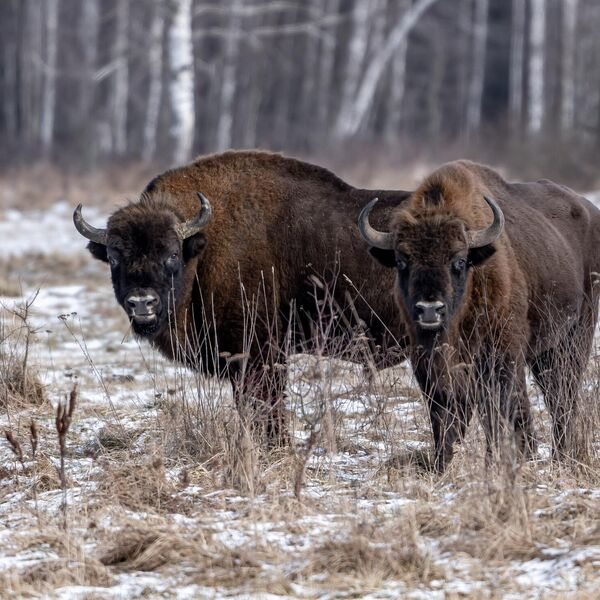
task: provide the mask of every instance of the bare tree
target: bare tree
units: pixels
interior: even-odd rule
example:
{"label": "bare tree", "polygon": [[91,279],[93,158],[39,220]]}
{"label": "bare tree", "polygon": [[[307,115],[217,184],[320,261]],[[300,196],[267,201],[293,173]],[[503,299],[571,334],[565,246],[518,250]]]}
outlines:
{"label": "bare tree", "polygon": [[528,119],[528,128],[531,133],[537,133],[542,129],[545,109],[545,79],[544,75],[545,65],[545,58],[544,54],[545,48],[546,22],[546,0],[530,0],[531,7],[530,26],[529,63],[529,81],[528,98],[529,102]]}
{"label": "bare tree", "polygon": [[242,24],[240,12],[243,7],[243,0],[231,0],[228,31],[225,40],[224,62],[222,76],[216,143],[216,151],[224,151],[232,146],[232,131],[234,116],[234,102],[236,90],[236,73],[242,28]]}
{"label": "bare tree", "polygon": [[475,6],[473,28],[472,68],[468,93],[467,106],[467,131],[471,133],[479,129],[481,122],[481,115],[484,84],[488,21],[488,0],[475,0]]}
{"label": "bare tree", "polygon": [[562,6],[563,16],[563,29],[562,69],[561,100],[561,126],[563,133],[570,133],[574,125],[576,88],[575,81],[576,67],[575,63],[577,31],[578,0],[563,0]]}
{"label": "bare tree", "polygon": [[45,4],[46,38],[46,46],[45,50],[46,58],[46,67],[44,71],[44,85],[42,97],[42,112],[40,128],[40,136],[43,147],[47,152],[50,148],[53,141],[56,94],[56,79],[55,74],[57,66],[57,43],[58,21],[58,0],[48,0]]}
{"label": "bare tree", "polygon": [[171,73],[170,89],[171,105],[174,121],[172,132],[175,143],[173,159],[177,163],[183,163],[191,158],[194,139],[195,119],[194,78],[194,68],[192,34],[192,0],[176,0],[175,7],[175,13],[169,34],[169,50]]}
{"label": "bare tree", "polygon": [[143,160],[148,161],[154,157],[157,145],[158,125],[162,92],[163,62],[163,37],[165,16],[162,3],[154,2],[154,8],[150,33],[149,50],[149,80],[148,98],[146,108],[144,127]]}
{"label": "bare tree", "polygon": [[127,53],[128,41],[129,9],[129,0],[118,0],[117,7],[117,17],[113,59],[115,66],[113,86],[112,127],[114,150],[117,155],[125,154],[127,148],[127,122],[128,82],[129,74]]}
{"label": "bare tree", "polygon": [[365,71],[352,102],[342,107],[336,125],[336,132],[339,137],[347,137],[357,133],[373,100],[377,86],[393,54],[415,26],[424,12],[438,0],[417,0],[398,22],[388,35],[380,51],[371,58],[370,63]]}
{"label": "bare tree", "polygon": [[510,114],[513,124],[520,125],[522,120],[523,99],[524,60],[526,16],[526,3],[522,0],[513,0],[512,7],[511,43],[510,64],[509,101]]}

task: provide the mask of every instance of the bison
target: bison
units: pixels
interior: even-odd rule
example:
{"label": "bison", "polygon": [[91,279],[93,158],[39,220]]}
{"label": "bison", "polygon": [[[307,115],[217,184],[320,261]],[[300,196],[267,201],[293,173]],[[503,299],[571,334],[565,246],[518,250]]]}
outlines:
{"label": "bison", "polygon": [[427,401],[434,441],[434,467],[441,472],[452,458],[454,444],[462,439],[476,405],[479,409],[486,436],[488,458],[498,446],[501,431],[512,432],[509,437],[526,456],[536,449],[526,385],[526,364],[540,388],[552,418],[553,457],[569,456],[576,450],[573,428],[583,371],[590,354],[597,316],[598,288],[594,284],[600,268],[600,211],[584,198],[565,187],[543,180],[533,183],[509,183],[491,168],[467,161],[448,163],[431,174],[400,208],[394,209],[386,232],[371,226],[368,218],[375,201],[365,207],[359,217],[359,229],[376,261],[396,273],[393,293],[410,339],[410,355],[417,380]]}
{"label": "bison", "polygon": [[74,213],[75,227],[89,242],[87,247],[94,257],[109,264],[116,299],[129,316],[134,333],[150,342],[169,358],[179,359],[202,372],[230,377],[237,398],[252,396],[262,411],[269,437],[273,442],[285,438],[282,398],[286,382],[285,351],[318,349],[329,354],[338,352],[353,335],[370,345],[364,356],[371,355],[380,367],[395,361],[402,355],[403,329],[392,299],[379,293],[380,286],[393,284],[389,271],[361,258],[362,242],[355,226],[359,211],[375,194],[383,199],[379,218],[386,221],[392,209],[409,197],[406,191],[369,191],[354,188],[324,168],[271,153],[252,151],[235,151],[200,158],[191,164],[162,173],[148,184],[139,200],[116,211],[102,230],[85,222],[79,205]]}

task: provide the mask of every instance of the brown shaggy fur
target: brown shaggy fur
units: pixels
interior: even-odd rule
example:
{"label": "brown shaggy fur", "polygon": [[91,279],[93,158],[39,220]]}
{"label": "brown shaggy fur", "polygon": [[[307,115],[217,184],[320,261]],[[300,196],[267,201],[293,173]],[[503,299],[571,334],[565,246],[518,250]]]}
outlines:
{"label": "brown shaggy fur", "polygon": [[[381,207],[375,219],[381,221],[408,196],[407,192],[361,190],[354,188],[321,167],[271,153],[244,151],[202,157],[188,165],[165,172],[149,183],[139,201],[117,211],[108,221],[108,246],[121,251],[124,275],[121,284],[113,278],[117,299],[123,304],[119,289],[128,277],[151,278],[150,263],[177,246],[173,224],[192,218],[199,212],[198,191],[210,199],[214,216],[195,241],[200,250],[186,260],[175,298],[175,324],[163,326],[149,337],[152,343],[170,358],[183,358],[197,368],[231,377],[238,389],[247,388],[273,405],[274,420],[281,424],[281,395],[285,384],[284,345],[290,334],[293,348],[305,350],[325,343],[324,351],[339,352],[339,334],[347,339],[366,327],[380,366],[399,359],[393,348],[403,347],[403,329],[392,299],[378,291],[382,281],[392,285],[392,274],[364,258],[355,224],[361,207],[378,195]],[[106,247],[90,243],[90,252],[106,261]],[[248,356],[248,368],[244,370],[226,357]],[[253,331],[249,329],[249,311],[258,310]],[[316,340],[322,327],[328,328],[328,340]],[[186,255],[187,239],[181,252]]]}
{"label": "brown shaggy fur", "polygon": [[[390,226],[395,235],[395,251],[372,251],[388,266],[401,256],[409,266],[398,272],[394,291],[401,315],[412,340],[413,365],[420,384],[428,399],[434,436],[436,468],[443,469],[452,456],[452,444],[463,437],[475,404],[480,407],[490,451],[498,444],[499,423],[510,424],[516,433],[518,445],[526,454],[534,448],[525,379],[525,364],[529,364],[553,417],[554,451],[557,457],[574,450],[573,421],[582,372],[589,356],[597,313],[598,295],[594,282],[600,267],[600,212],[589,202],[568,189],[548,181],[532,183],[508,183],[492,169],[465,160],[444,165],[425,180],[405,205],[395,211]],[[467,231],[488,227],[492,216],[483,196],[493,197],[505,215],[505,228],[492,247],[468,250]],[[419,329],[415,304],[420,300],[444,299],[448,314],[444,329],[433,334]],[[452,268],[457,256],[468,259],[462,282]]]}

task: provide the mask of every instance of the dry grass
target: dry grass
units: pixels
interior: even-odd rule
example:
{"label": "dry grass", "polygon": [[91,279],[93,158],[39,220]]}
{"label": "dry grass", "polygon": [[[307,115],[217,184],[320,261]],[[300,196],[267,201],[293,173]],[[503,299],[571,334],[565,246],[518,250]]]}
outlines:
{"label": "dry grass", "polygon": [[[237,412],[229,387],[153,357],[147,347],[120,346],[124,325],[117,310],[101,304],[87,328],[111,349],[72,350],[74,337],[59,327],[53,333],[52,381],[45,393],[54,404],[79,381],[78,403],[68,435],[65,455],[70,529],[60,530],[60,451],[50,405],[6,393],[0,406],[3,427],[10,427],[24,449],[22,466],[4,441],[0,449],[0,554],[15,560],[13,567],[0,571],[0,586],[7,597],[41,596],[63,586],[95,586],[89,597],[104,597],[103,588],[141,581],[132,597],[160,593],[169,598],[174,586],[200,586],[189,593],[257,597],[268,593],[291,597],[402,597],[413,592],[424,597],[467,598],[596,598],[600,585],[597,568],[600,557],[600,472],[595,451],[583,465],[554,463],[542,455],[527,465],[510,460],[486,466],[484,438],[476,421],[447,472],[441,478],[423,468],[429,456],[429,424],[410,370],[400,366],[367,378],[361,368],[344,361],[294,355],[287,410],[294,444],[289,449],[268,451],[249,414]],[[598,448],[600,361],[596,356],[587,371],[579,428],[588,446]],[[534,390],[536,427],[545,453],[549,443],[549,419]],[[37,353],[25,371],[39,380],[37,360],[48,348],[35,335],[30,343]],[[27,435],[32,416],[40,432],[36,459],[32,459]],[[19,337],[8,354],[21,364],[25,337]],[[528,583],[518,576],[530,574],[532,566],[552,569]],[[96,289],[99,274],[92,271],[84,281],[87,291]],[[157,593],[143,577],[164,582],[167,591]],[[0,361],[0,380],[9,372],[8,363]],[[37,489],[39,516],[33,504],[33,480]],[[68,267],[57,279],[70,276]],[[400,456],[414,461],[389,460]],[[111,396],[107,401],[102,381]]]}

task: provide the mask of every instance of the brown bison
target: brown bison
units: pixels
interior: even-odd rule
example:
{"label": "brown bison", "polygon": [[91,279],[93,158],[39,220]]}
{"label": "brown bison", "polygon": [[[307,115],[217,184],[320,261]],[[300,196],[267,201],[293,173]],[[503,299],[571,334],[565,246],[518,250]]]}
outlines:
{"label": "brown bison", "polygon": [[375,192],[353,188],[330,172],[315,165],[265,152],[231,152],[201,158],[186,166],[163,173],[148,184],[139,201],[117,210],[109,219],[106,229],[97,229],[84,221],[79,205],[73,218],[78,232],[90,240],[88,248],[94,257],[109,263],[115,296],[129,317],[134,333],[147,339],[169,358],[179,359],[204,372],[230,377],[237,397],[252,395],[264,411],[270,437],[278,440],[284,433],[281,401],[286,381],[285,350],[311,350],[316,346],[328,354],[340,351],[351,337],[368,340],[380,366],[398,359],[394,351],[402,345],[403,331],[392,298],[379,292],[381,284],[391,286],[393,278],[389,271],[363,259],[356,221],[359,212],[375,194],[384,199],[379,216],[383,223],[392,209],[408,197],[408,192]]}
{"label": "brown bison", "polygon": [[396,271],[394,294],[411,342],[411,358],[416,377],[428,403],[434,439],[434,466],[442,471],[453,455],[453,444],[463,438],[475,405],[479,408],[486,435],[488,454],[498,445],[500,431],[509,425],[514,433],[512,438],[526,455],[535,448],[524,368],[529,365],[553,419],[553,453],[556,457],[573,450],[573,419],[583,371],[590,353],[597,316],[598,291],[594,283],[600,268],[600,212],[590,202],[564,187],[544,180],[533,183],[508,183],[492,169],[465,160],[444,165],[428,177],[404,205],[394,211],[386,233],[371,226],[368,218],[374,202],[365,207],[358,220],[361,234],[371,247],[370,252],[381,264]]}

